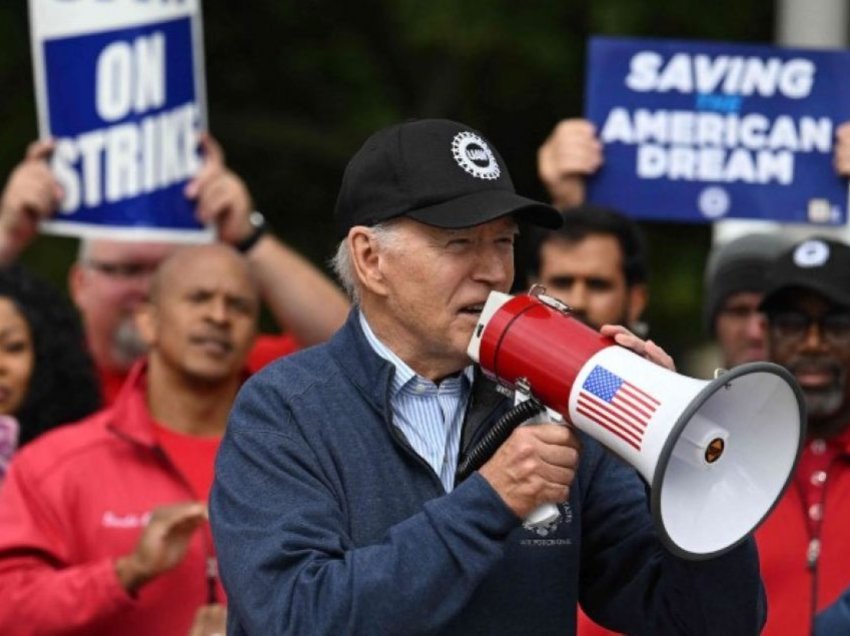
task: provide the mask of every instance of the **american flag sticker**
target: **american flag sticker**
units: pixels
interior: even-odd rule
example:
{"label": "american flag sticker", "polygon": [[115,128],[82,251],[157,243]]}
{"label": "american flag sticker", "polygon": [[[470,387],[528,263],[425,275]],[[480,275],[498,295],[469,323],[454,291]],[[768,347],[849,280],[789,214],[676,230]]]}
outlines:
{"label": "american flag sticker", "polygon": [[660,405],[659,400],[598,364],[592,370],[585,380],[578,395],[576,408],[577,412],[618,437],[639,452],[647,425]]}

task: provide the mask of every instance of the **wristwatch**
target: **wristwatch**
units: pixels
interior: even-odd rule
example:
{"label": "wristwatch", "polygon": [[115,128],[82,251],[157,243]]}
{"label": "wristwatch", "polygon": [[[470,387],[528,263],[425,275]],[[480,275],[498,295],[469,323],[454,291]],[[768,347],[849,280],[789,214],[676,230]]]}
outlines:
{"label": "wristwatch", "polygon": [[254,211],[249,214],[248,220],[252,228],[252,232],[246,237],[240,241],[234,244],[235,249],[241,253],[246,253],[254,247],[254,246],[266,232],[268,228],[264,215],[258,211]]}

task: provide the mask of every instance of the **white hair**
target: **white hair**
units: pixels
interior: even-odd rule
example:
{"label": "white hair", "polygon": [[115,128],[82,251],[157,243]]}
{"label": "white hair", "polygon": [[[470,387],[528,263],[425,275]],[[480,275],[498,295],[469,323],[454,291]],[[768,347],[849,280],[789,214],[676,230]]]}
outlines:
{"label": "white hair", "polygon": [[[356,275],[347,238],[344,238],[338,245],[336,253],[329,263],[344,289],[354,304],[360,302],[359,280]],[[371,227],[370,230],[374,237],[378,249],[392,249],[398,246],[400,234],[395,218]]]}

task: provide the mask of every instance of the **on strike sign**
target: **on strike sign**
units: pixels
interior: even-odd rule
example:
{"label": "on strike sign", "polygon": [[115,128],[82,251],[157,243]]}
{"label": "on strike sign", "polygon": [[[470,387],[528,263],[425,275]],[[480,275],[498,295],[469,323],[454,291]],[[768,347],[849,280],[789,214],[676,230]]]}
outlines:
{"label": "on strike sign", "polygon": [[198,0],[29,0],[40,137],[57,140],[50,165],[65,194],[59,215],[43,226],[49,232],[76,235],[103,235],[166,240],[206,240],[211,234],[194,219],[194,204],[183,195],[183,187],[199,168],[198,135],[206,126],[206,113],[200,7]]}

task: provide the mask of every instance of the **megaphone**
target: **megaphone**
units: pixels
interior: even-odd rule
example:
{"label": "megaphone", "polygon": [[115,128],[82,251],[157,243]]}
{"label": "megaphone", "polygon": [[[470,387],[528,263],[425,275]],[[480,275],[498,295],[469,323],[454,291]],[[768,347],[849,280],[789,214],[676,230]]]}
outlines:
{"label": "megaphone", "polygon": [[805,413],[802,392],[791,374],[777,364],[757,362],[736,366],[711,382],[683,376],[649,361],[573,318],[565,304],[533,289],[531,293],[514,296],[491,291],[467,350],[486,374],[508,388],[529,390],[533,397],[632,465],[650,486],[650,507],[660,538],[672,553],[693,560],[708,559],[730,550],[746,538],[771,511],[791,478],[805,434]]}

